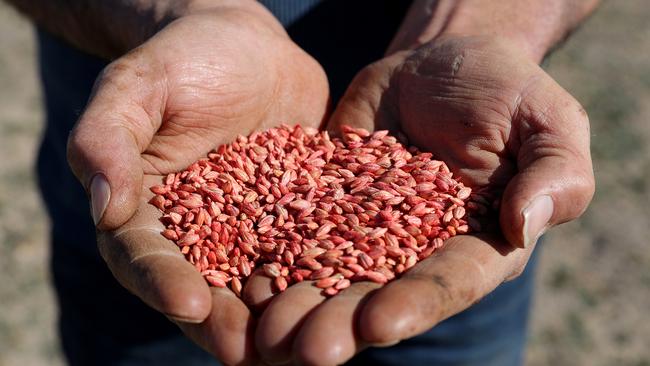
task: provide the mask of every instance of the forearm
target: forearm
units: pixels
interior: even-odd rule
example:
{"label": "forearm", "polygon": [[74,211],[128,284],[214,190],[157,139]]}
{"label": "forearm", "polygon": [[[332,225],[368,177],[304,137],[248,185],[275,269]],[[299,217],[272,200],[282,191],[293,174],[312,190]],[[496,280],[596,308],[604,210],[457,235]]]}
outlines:
{"label": "forearm", "polygon": [[518,45],[536,62],[540,62],[548,51],[560,42],[596,8],[599,0],[507,0],[491,1],[469,0],[415,0],[390,47],[388,53],[403,49],[416,47],[434,38],[445,35],[490,35],[507,39]]}
{"label": "forearm", "polygon": [[189,12],[223,3],[234,3],[234,1],[218,0],[114,0],[110,1],[86,0],[6,0],[29,17],[38,25],[85,51],[109,59],[115,58],[142,43],[171,21]]}

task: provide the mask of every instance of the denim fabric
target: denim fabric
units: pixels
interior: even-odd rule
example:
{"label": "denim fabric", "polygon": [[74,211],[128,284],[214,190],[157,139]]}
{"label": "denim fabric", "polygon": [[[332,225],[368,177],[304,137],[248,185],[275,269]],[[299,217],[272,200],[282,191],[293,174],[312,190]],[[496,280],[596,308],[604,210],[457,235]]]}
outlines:
{"label": "denim fabric", "polygon": [[[150,309],[116,282],[99,256],[95,242],[95,232],[90,216],[86,195],[67,165],[65,149],[68,134],[86,103],[95,78],[105,65],[104,61],[82,53],[43,31],[38,31],[40,70],[46,109],[46,125],[38,158],[39,185],[52,222],[51,237],[51,266],[59,307],[59,326],[64,353],[70,365],[208,365],[217,364],[208,354],[192,344],[163,316]],[[501,286],[489,296],[468,310],[447,320],[429,332],[389,348],[366,350],[350,363],[356,365],[520,365],[524,346],[528,313],[532,290],[535,259],[519,279]],[[283,22],[292,38],[323,65],[329,77],[333,102],[339,98],[354,75],[365,65],[380,58],[397,28],[408,6],[408,1],[374,1],[264,0],[264,4]]]}
{"label": "denim fabric", "polygon": [[358,355],[350,364],[355,366],[368,365],[386,366],[391,365],[481,366],[515,366],[522,365],[526,341],[529,311],[533,293],[534,275],[537,264],[537,254],[533,254],[526,269],[522,275],[513,281],[505,283],[472,307],[444,321],[429,331],[421,335],[404,341],[392,347],[379,349],[370,349]]}

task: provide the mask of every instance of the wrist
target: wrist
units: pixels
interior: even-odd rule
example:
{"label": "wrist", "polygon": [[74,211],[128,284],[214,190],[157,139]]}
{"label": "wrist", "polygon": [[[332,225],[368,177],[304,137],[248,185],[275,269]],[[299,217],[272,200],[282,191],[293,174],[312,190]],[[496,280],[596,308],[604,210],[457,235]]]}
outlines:
{"label": "wrist", "polygon": [[557,43],[564,38],[570,28],[562,14],[565,0],[552,0],[531,3],[518,1],[508,4],[509,11],[500,8],[506,4],[492,4],[491,8],[486,7],[481,12],[464,3],[458,6],[450,16],[446,25],[437,37],[454,35],[469,36],[484,36],[500,38],[511,44],[536,63],[540,63],[548,51]]}
{"label": "wrist", "polygon": [[545,55],[562,40],[585,18],[595,9],[599,0],[553,0],[535,1],[507,0],[495,2],[482,2],[463,0],[416,0],[409,11],[398,33],[391,44],[388,53],[403,49],[415,48],[439,37],[458,36],[490,36],[505,40],[518,48],[532,60],[537,63],[541,62]]}
{"label": "wrist", "polygon": [[[253,0],[198,0],[168,1],[152,2],[148,0],[145,5],[137,11],[135,17],[139,18],[133,23],[139,26],[127,28],[123,31],[121,38],[120,45],[116,54],[120,55],[142,44],[172,23],[188,17],[224,11],[240,11],[248,17],[263,18],[272,18],[267,20],[267,23],[272,24],[274,17],[261,5]],[[281,24],[278,28],[282,29]]]}

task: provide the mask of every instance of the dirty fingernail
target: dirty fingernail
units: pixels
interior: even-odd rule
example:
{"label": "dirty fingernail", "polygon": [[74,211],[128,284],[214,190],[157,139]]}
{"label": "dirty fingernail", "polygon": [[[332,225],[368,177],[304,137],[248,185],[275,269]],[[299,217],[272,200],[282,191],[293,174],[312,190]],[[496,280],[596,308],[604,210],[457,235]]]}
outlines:
{"label": "dirty fingernail", "polygon": [[103,174],[99,173],[92,178],[90,185],[91,205],[91,212],[95,226],[102,218],[105,210],[109,202],[111,194],[110,187],[106,178]]}
{"label": "dirty fingernail", "polygon": [[522,212],[524,220],[523,235],[525,248],[533,244],[545,230],[553,214],[554,206],[552,198],[548,195],[543,195],[535,198]]}
{"label": "dirty fingernail", "polygon": [[396,340],[384,342],[382,343],[371,343],[370,345],[374,347],[388,347],[393,346],[399,343],[400,343],[401,340],[397,339]]}

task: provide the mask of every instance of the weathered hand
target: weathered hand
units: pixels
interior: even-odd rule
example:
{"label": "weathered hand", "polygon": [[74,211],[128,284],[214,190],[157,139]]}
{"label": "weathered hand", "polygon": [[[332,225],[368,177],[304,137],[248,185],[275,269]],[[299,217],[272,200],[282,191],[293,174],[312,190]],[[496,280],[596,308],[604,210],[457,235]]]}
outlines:
{"label": "weathered hand", "polygon": [[99,229],[99,244],[102,255],[120,283],[153,307],[177,321],[188,335],[227,364],[234,364],[252,360],[253,354],[247,338],[252,332],[252,318],[246,306],[228,290],[209,289],[199,274],[183,257],[174,244],[160,236],[159,212],[146,202],[151,194],[147,187],[160,183],[163,175],[182,169],[218,145],[231,141],[236,136],[284,122],[318,126],[324,118],[329,94],[325,75],[318,63],[292,43],[281,26],[260,4],[248,2],[233,2],[192,13],[173,22],[141,46],[109,65],[97,81],[92,99],[70,137],[68,148],[69,161],[75,173],[90,194],[93,215]]}
{"label": "weathered hand", "polygon": [[[256,345],[263,359],[279,362],[297,361],[315,365],[330,365],[342,363],[369,344],[378,345],[392,344],[425,331],[444,319],[467,308],[501,283],[515,277],[523,271],[537,238],[545,228],[576,218],[586,207],[593,193],[594,186],[589,149],[589,127],[585,112],[575,100],[536,65],[506,42],[488,38],[447,38],[434,41],[416,50],[397,53],[369,66],[358,75],[334,113],[329,128],[335,131],[344,124],[370,129],[387,129],[407,137],[411,143],[443,160],[470,186],[487,188],[502,193],[500,223],[503,233],[488,233],[458,236],[447,241],[443,250],[417,265],[399,279],[378,290],[378,284],[357,283],[326,302],[308,283],[292,287],[271,301],[261,317],[256,334]],[[258,287],[265,287],[267,279],[255,278]]]}
{"label": "weathered hand", "polygon": [[497,192],[503,191],[500,214],[500,224],[504,235],[513,246],[523,247],[534,242],[544,229],[576,218],[585,210],[593,194],[594,184],[589,148],[589,126],[586,114],[578,102],[532,61],[505,41],[488,38],[444,38],[425,45],[414,51],[403,51],[371,65],[360,73],[335,112],[330,127],[335,129],[339,124],[350,124],[372,129],[387,129],[405,134],[412,144],[433,153],[435,157],[444,161],[470,186],[488,188]]}

